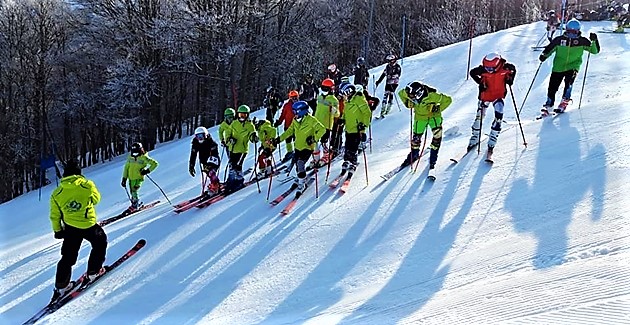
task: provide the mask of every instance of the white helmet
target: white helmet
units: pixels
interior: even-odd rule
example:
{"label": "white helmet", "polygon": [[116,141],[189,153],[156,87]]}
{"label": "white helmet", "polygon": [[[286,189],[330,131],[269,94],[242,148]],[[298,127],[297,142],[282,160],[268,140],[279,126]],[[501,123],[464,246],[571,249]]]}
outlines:
{"label": "white helmet", "polygon": [[208,131],[205,127],[201,126],[195,129],[195,136],[200,143],[204,141],[208,134]]}
{"label": "white helmet", "polygon": [[358,84],[356,84],[354,85],[357,93],[363,93],[364,90],[362,85]]}

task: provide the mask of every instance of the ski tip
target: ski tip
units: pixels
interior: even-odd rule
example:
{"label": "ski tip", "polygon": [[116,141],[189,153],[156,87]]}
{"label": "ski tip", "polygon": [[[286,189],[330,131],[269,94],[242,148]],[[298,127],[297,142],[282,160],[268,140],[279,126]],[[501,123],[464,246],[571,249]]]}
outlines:
{"label": "ski tip", "polygon": [[434,176],[428,176],[427,179],[431,181],[435,181],[436,179],[436,177]]}
{"label": "ski tip", "polygon": [[453,164],[457,164],[458,162],[458,160],[451,158],[450,160]]}
{"label": "ski tip", "polygon": [[486,162],[490,164],[493,164],[493,160],[489,159],[485,159],[485,163]]}
{"label": "ski tip", "polygon": [[138,240],[138,241],[136,245],[136,247],[142,247],[146,245],[146,241],[145,239],[142,239]]}

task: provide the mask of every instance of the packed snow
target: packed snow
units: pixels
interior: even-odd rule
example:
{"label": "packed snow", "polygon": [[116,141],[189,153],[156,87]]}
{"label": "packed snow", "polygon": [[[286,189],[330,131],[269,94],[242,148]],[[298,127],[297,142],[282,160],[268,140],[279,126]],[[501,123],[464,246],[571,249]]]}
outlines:
{"label": "packed snow", "polygon": [[[597,55],[586,55],[574,86],[572,103],[565,114],[538,121],[534,120],[545,100],[552,59],[540,64],[537,52],[531,49],[545,31],[543,21],[473,38],[472,66],[478,65],[487,52],[498,51],[518,68],[514,91],[516,105],[520,107],[533,79],[533,85],[520,116],[527,147],[524,143],[511,96],[506,97],[505,121],[490,165],[474,152],[454,166],[449,160],[465,151],[476,109],[477,85],[467,77],[468,41],[404,58],[401,86],[418,79],[453,97],[453,103],[444,113],[444,129],[460,129],[443,140],[434,183],[426,180],[428,154],[424,156],[415,174],[407,169],[385,182],[379,177],[401,163],[409,149],[409,110],[396,104],[385,119],[372,122],[372,148],[367,155],[368,172],[362,159],[346,195],[331,191],[325,183],[326,169],[318,171],[319,199],[311,186],[291,214],[283,217],[278,214],[288,200],[273,208],[266,200],[267,180],[249,187],[209,207],[176,214],[156,186],[146,181],[140,192],[144,203],[161,199],[160,205],[104,227],[109,238],[108,263],[145,237],[148,246],[79,297],[39,323],[46,324],[329,324],[630,324],[630,157],[628,153],[630,133],[630,34],[598,33],[602,51]],[[21,324],[45,305],[51,297],[61,242],[54,239],[48,216],[50,194],[56,182],[42,189],[42,199],[33,191],[0,206],[0,324]],[[188,175],[189,138],[160,145],[149,154],[161,163],[151,176],[175,203],[199,194],[201,178]],[[100,220],[118,213],[130,204],[120,182],[124,156],[83,170],[85,176],[95,182],[104,197],[97,208]],[[72,278],[85,271],[90,244],[84,243]],[[610,22],[583,22],[583,35],[612,27]],[[289,186],[275,180],[270,191],[272,199]],[[487,134],[493,116],[491,107],[482,125]],[[329,178],[340,173],[341,162],[332,164]],[[378,78],[384,65],[370,70]],[[251,151],[244,168],[255,163]],[[375,90],[380,99],[384,88]]]}

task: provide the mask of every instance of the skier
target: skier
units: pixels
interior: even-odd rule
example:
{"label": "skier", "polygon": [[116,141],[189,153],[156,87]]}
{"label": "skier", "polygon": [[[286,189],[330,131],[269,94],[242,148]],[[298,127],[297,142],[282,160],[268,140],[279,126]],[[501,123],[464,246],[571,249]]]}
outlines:
{"label": "skier", "polygon": [[317,105],[318,88],[314,81],[312,74],[309,73],[305,75],[303,83],[300,84],[299,89],[299,99],[306,101],[309,105],[313,112],[315,112]]}
{"label": "skier", "polygon": [[[327,78],[331,79],[333,80],[335,85],[340,85],[342,82],[341,78],[342,80],[343,74],[339,70],[336,65],[337,64],[330,64],[327,69]],[[335,90],[335,95],[338,95],[339,91],[339,90],[338,86]]]}
{"label": "skier", "polygon": [[149,157],[148,153],[144,151],[142,144],[140,142],[132,143],[130,153],[124,166],[121,184],[122,187],[126,187],[128,179],[129,181],[129,186],[131,197],[131,202],[130,211],[139,209],[141,205],[139,198],[138,192],[144,181],[144,176],[155,170],[158,166],[158,162],[154,158]]}
{"label": "skier", "polygon": [[242,165],[249,150],[249,142],[255,143],[259,141],[254,125],[249,118],[250,112],[249,106],[245,105],[240,105],[237,110],[237,118],[231,124],[227,134],[230,168],[228,179],[225,185],[226,192],[230,193],[241,189],[244,185],[244,177],[242,169]]}
{"label": "skier", "polygon": [[102,227],[96,223],[97,217],[95,207],[100,201],[101,196],[95,184],[81,175],[81,169],[79,163],[72,158],[64,164],[63,176],[58,187],[52,192],[50,200],[50,218],[55,239],[62,239],[61,258],[57,265],[53,295],[51,301],[55,301],[74,287],[75,283],[71,282],[72,267],[76,263],[83,238],[92,244],[87,267],[87,281],[92,281],[105,272],[103,265],[105,258],[107,246],[107,237]]}
{"label": "skier", "polygon": [[281,97],[278,93],[276,88],[270,85],[266,90],[265,97],[263,100],[263,106],[266,110],[266,119],[273,123],[276,113],[278,110],[282,101]]}
{"label": "skier", "polygon": [[414,112],[411,145],[411,150],[400,167],[405,167],[418,160],[419,158],[422,136],[428,126],[430,127],[433,135],[430,146],[429,169],[429,176],[431,176],[438,158],[438,154],[442,139],[442,113],[452,102],[452,98],[444,94],[440,93],[435,89],[418,81],[413,81],[397,93],[404,106],[415,111]]}
{"label": "skier", "polygon": [[[296,90],[291,90],[288,95],[289,97],[287,101],[284,104],[279,118],[274,125],[276,128],[284,123],[284,130],[286,131],[290,126],[294,120],[294,116],[292,106],[299,98],[299,94]],[[287,137],[285,143],[286,153],[281,162],[284,163],[292,159],[294,154],[293,141],[294,143],[294,137]]]}
{"label": "skier", "polygon": [[359,57],[358,59],[357,57],[357,64],[354,68],[353,72],[354,76],[354,83],[357,84],[362,85],[364,89],[366,89],[368,85],[370,75],[368,69],[365,64],[365,60],[363,57]]}
{"label": "skier", "polygon": [[550,10],[548,13],[547,20],[546,18],[547,26],[546,24],[547,37],[550,43],[552,41],[554,33],[560,25],[560,21],[554,10]]}
{"label": "skier", "polygon": [[296,165],[297,179],[293,185],[299,194],[303,193],[306,188],[306,164],[313,153],[315,146],[325,132],[325,127],[314,117],[309,114],[309,105],[304,101],[297,101],[292,106],[294,117],[294,122],[278,138],[274,139],[274,144],[278,144],[286,139],[290,137],[295,137],[295,147],[296,151],[294,160]]}
{"label": "skier", "polygon": [[232,108],[226,108],[224,112],[224,120],[220,123],[218,131],[219,133],[219,138],[221,145],[225,148],[227,145],[227,141],[226,136],[230,127],[231,123],[234,121],[235,113],[234,109]]}
{"label": "skier", "polygon": [[213,139],[206,128],[201,126],[196,128],[194,137],[191,143],[191,150],[189,160],[189,173],[193,178],[195,175],[195,161],[198,155],[202,170],[207,176],[210,181],[203,193],[207,196],[213,196],[220,192],[220,181],[217,175],[220,164],[218,145]]}
{"label": "skier", "polygon": [[485,116],[486,108],[492,103],[494,110],[494,119],[492,124],[488,142],[487,159],[491,159],[492,154],[497,141],[498,136],[501,130],[501,125],[503,116],[504,100],[507,94],[506,85],[512,85],[516,74],[516,69],[514,65],[508,62],[497,53],[492,52],[486,55],[482,60],[482,64],[474,68],[470,71],[470,76],[479,86],[478,104],[476,116],[472,126],[472,133],[467,150],[470,151],[479,143],[481,132],[481,122]]}
{"label": "skier", "polygon": [[[339,101],[333,93],[334,83],[333,79],[324,79],[320,87],[321,91],[317,98],[317,108],[314,115],[317,120],[324,125],[326,130],[314,152],[311,167],[316,168],[327,163],[330,158],[328,145],[331,135],[331,130],[339,116]],[[322,149],[324,152],[324,157],[322,160],[320,156]]]}
{"label": "skier", "polygon": [[396,91],[401,73],[401,66],[397,62],[397,58],[395,55],[391,54],[386,57],[386,60],[388,63],[383,72],[376,82],[376,86],[377,88],[384,78],[386,78],[385,93],[384,91],[383,100],[381,106],[381,111],[380,118],[384,118],[389,112],[393,103],[394,97],[394,92]]}
{"label": "skier", "polygon": [[273,170],[273,152],[275,149],[273,142],[277,135],[277,130],[269,121],[265,120],[258,120],[255,124],[260,140],[262,144],[259,150],[257,161],[258,163],[258,170],[257,175],[261,175],[261,177],[267,177],[272,174]]}
{"label": "skier", "polygon": [[345,126],[345,146],[344,161],[342,165],[342,174],[348,173],[348,179],[351,178],[358,164],[357,157],[359,146],[364,135],[371,122],[371,111],[363,92],[363,86],[348,84],[341,89],[340,93],[344,96],[345,102],[344,111],[340,118]]}
{"label": "skier", "polygon": [[[335,157],[340,153],[343,146],[343,121],[339,118],[335,118],[331,132],[330,146],[329,151],[330,155],[329,159],[333,159]],[[335,83],[336,88],[335,94],[337,98],[338,102],[339,111],[339,115],[343,115],[345,101],[344,96],[340,93],[341,89],[346,85],[350,84],[349,79],[346,75],[340,78],[340,84]]]}
{"label": "skier", "polygon": [[[380,100],[376,97],[375,96],[371,96],[366,88],[364,88],[363,91],[363,95],[367,101],[368,105],[369,108],[371,112],[371,116],[373,116],[373,113],[378,106],[380,102]],[[367,135],[366,133],[362,133],[361,143],[359,145],[359,153],[360,153],[367,148],[368,142]]]}
{"label": "skier", "polygon": [[582,62],[583,52],[587,51],[593,54],[598,54],[600,51],[600,45],[596,34],[591,32],[589,36],[590,40],[581,36],[581,25],[579,21],[575,19],[571,19],[567,24],[564,34],[554,38],[550,44],[546,46],[539,58],[542,63],[550,56],[555,53],[548,89],[546,102],[541,110],[541,117],[549,116],[549,109],[554,106],[555,94],[564,78],[564,90],[562,96],[562,101],[554,111],[562,114],[571,100],[572,87]]}

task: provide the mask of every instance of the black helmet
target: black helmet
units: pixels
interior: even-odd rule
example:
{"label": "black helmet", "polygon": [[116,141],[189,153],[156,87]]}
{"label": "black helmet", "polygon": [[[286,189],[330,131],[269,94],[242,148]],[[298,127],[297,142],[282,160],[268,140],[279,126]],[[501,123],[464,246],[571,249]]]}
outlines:
{"label": "black helmet", "polygon": [[405,87],[405,91],[409,98],[413,100],[419,100],[423,98],[425,96],[426,92],[425,88],[423,84],[417,81],[414,81],[410,83]]}
{"label": "black helmet", "polygon": [[137,157],[145,153],[142,145],[140,142],[136,142],[132,144],[131,149],[131,154],[133,157]]}
{"label": "black helmet", "polygon": [[365,59],[363,57],[359,57],[358,59],[357,57],[357,65],[364,65],[365,63]]}
{"label": "black helmet", "polygon": [[63,173],[63,177],[65,177],[75,175],[81,175],[81,168],[79,163],[74,157],[63,163],[64,172]]}

